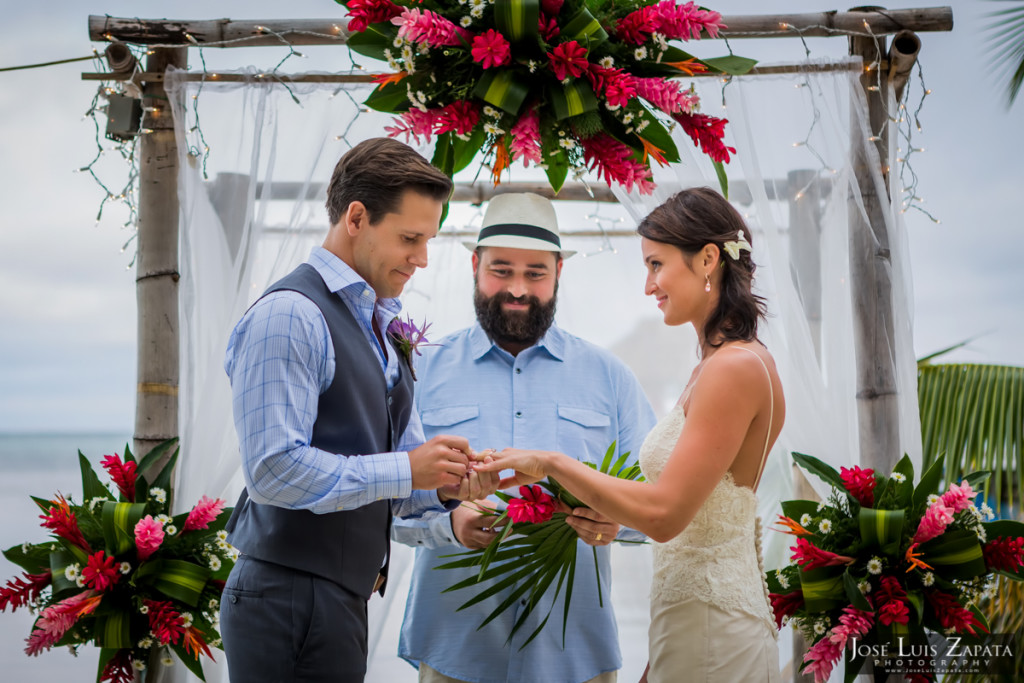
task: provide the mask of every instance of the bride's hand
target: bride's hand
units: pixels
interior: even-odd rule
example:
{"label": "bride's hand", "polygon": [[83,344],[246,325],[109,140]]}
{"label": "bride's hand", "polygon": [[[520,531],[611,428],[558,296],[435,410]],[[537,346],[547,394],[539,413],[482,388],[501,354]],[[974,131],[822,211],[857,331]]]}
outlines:
{"label": "bride's hand", "polygon": [[507,448],[492,454],[493,461],[485,464],[475,463],[474,468],[479,471],[490,472],[498,472],[509,469],[515,470],[515,474],[511,477],[503,478],[498,484],[499,489],[532,484],[547,476],[546,465],[548,458],[557,454],[545,451],[528,450]]}

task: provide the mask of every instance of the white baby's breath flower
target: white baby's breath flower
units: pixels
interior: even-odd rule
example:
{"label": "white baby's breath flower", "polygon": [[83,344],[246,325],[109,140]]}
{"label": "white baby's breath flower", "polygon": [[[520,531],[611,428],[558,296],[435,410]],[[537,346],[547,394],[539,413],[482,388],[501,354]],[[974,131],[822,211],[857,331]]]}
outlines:
{"label": "white baby's breath flower", "polygon": [[635,116],[632,112],[626,112],[621,119],[624,124],[628,124],[632,122]]}
{"label": "white baby's breath flower", "polygon": [[923,576],[921,580],[924,586],[929,587],[934,584],[935,578],[932,572],[926,572]]}
{"label": "white baby's breath flower", "polygon": [[24,542],[21,549],[24,554],[28,554],[30,551],[32,547],[28,542]]}
{"label": "white baby's breath flower", "polygon": [[216,638],[208,643],[208,645],[212,648],[218,648],[221,646],[222,642],[220,638]]}
{"label": "white baby's breath flower", "polygon": [[870,574],[877,575],[881,574],[883,568],[883,564],[881,559],[876,556],[867,562],[867,569]]}
{"label": "white baby's breath flower", "polygon": [[98,497],[92,498],[89,502],[89,506],[90,510],[95,510],[96,507],[100,506],[110,498],[99,496]]}
{"label": "white baby's breath flower", "polygon": [[800,518],[800,525],[806,527],[811,525],[812,519],[810,515],[805,512]]}
{"label": "white baby's breath flower", "polygon": [[827,519],[823,519],[819,524],[819,531],[823,534],[829,534],[832,528],[832,524],[831,520]]}
{"label": "white baby's breath flower", "polygon": [[208,603],[208,610],[215,611],[219,609],[219,603],[217,599],[211,599]]}
{"label": "white baby's breath flower", "polygon": [[529,60],[527,64],[529,72],[531,73],[535,73],[537,68],[538,64],[537,62],[533,60]]}
{"label": "white baby's breath flower", "polygon": [[826,625],[820,620],[814,623],[813,630],[816,635],[820,635],[824,634],[827,629]]}
{"label": "white baby's breath flower", "polygon": [[987,542],[987,534],[985,528],[980,524],[975,527],[975,531],[979,541],[983,544]]}
{"label": "white baby's breath flower", "polygon": [[980,510],[982,514],[986,519],[991,520],[994,518],[994,513],[992,508],[986,503],[982,503]]}
{"label": "white baby's breath flower", "polygon": [[650,124],[650,120],[643,120],[637,125],[636,129],[638,133],[643,132]]}
{"label": "white baby's breath flower", "polygon": [[902,483],[906,481],[906,476],[899,472],[894,472],[892,475],[892,479],[898,483]]}
{"label": "white baby's breath flower", "polygon": [[216,543],[217,547],[222,550],[229,550],[232,546],[224,540],[218,540]]}
{"label": "white baby's breath flower", "polygon": [[942,632],[946,635],[952,635],[956,633],[956,627],[952,627],[945,628]]}
{"label": "white baby's breath flower", "polygon": [[163,525],[165,525],[171,522],[172,518],[165,514],[160,514],[154,519],[158,522]]}
{"label": "white baby's breath flower", "polygon": [[146,604],[142,604],[139,608],[139,612],[142,614],[148,614],[149,610],[149,608]]}
{"label": "white baby's breath flower", "polygon": [[482,110],[485,116],[492,118],[500,118],[500,112],[489,105],[485,105]]}
{"label": "white baby's breath flower", "polygon": [[826,506],[824,502],[820,502],[817,507],[816,510],[819,512],[823,511],[827,506]]}
{"label": "white baby's breath flower", "polygon": [[469,28],[472,24],[472,19],[469,15],[461,17],[459,24],[464,28]]}
{"label": "white baby's breath flower", "polygon": [[163,657],[160,660],[164,667],[170,667],[174,665],[174,659],[169,655],[167,655]]}
{"label": "white baby's breath flower", "polygon": [[79,573],[81,568],[79,564],[73,564],[67,566],[64,571],[64,575],[67,580],[71,582],[75,582],[79,577]]}
{"label": "white baby's breath flower", "polygon": [[599,66],[606,68],[614,68],[614,59],[610,56],[606,56],[599,60]]}
{"label": "white baby's breath flower", "polygon": [[481,18],[483,14],[484,8],[483,6],[474,6],[470,11],[470,16],[474,18]]}
{"label": "white baby's breath flower", "polygon": [[220,558],[214,555],[209,558],[208,567],[213,571],[218,571],[221,567],[222,564]]}
{"label": "white baby's breath flower", "polygon": [[152,487],[149,492],[149,496],[159,503],[165,503],[167,498],[167,494],[165,489],[158,487]]}
{"label": "white baby's breath flower", "polygon": [[122,561],[119,566],[119,571],[122,575],[126,575],[130,573],[132,568],[130,563],[126,561]]}
{"label": "white baby's breath flower", "polygon": [[566,149],[571,149],[575,147],[576,143],[572,139],[566,138],[562,138],[558,140],[560,146]]}
{"label": "white baby's breath flower", "polygon": [[405,44],[405,40],[401,37],[396,37],[393,41],[392,45],[396,48],[402,48]]}
{"label": "white baby's breath flower", "polygon": [[240,551],[236,548],[232,546],[229,552],[231,561],[236,561],[240,555]]}
{"label": "white baby's breath flower", "polygon": [[641,46],[641,47],[635,49],[633,55],[635,60],[640,61],[646,58],[648,53],[646,47]]}
{"label": "white baby's breath flower", "polygon": [[869,593],[871,589],[870,581],[865,580],[861,580],[857,585],[860,592],[865,595]]}
{"label": "white baby's breath flower", "polygon": [[84,576],[80,575],[78,575],[75,581],[75,585],[79,588],[83,588],[85,585],[85,581]]}
{"label": "white baby's breath flower", "polygon": [[776,571],[776,577],[779,584],[783,589],[788,589],[789,585],[789,581],[787,577],[780,571]]}
{"label": "white baby's breath flower", "polygon": [[936,494],[930,494],[927,498],[927,505],[930,506],[940,499],[940,497]]}
{"label": "white baby's breath flower", "polygon": [[192,614],[188,612],[183,612],[179,615],[182,622],[182,626],[186,628],[190,627],[193,623],[194,620]]}
{"label": "white baby's breath flower", "polygon": [[225,530],[221,529],[223,530],[218,530],[216,533],[216,538],[220,540],[226,541],[228,537],[228,533]]}
{"label": "white baby's breath flower", "polygon": [[132,665],[135,670],[141,672],[146,669],[146,663],[139,659],[132,659]]}
{"label": "white baby's breath flower", "polygon": [[167,535],[172,536],[176,535],[178,530],[176,526],[172,524],[168,524],[164,530]]}
{"label": "white baby's breath flower", "polygon": [[138,647],[142,649],[147,649],[153,646],[153,639],[147,636],[141,639],[138,643]]}

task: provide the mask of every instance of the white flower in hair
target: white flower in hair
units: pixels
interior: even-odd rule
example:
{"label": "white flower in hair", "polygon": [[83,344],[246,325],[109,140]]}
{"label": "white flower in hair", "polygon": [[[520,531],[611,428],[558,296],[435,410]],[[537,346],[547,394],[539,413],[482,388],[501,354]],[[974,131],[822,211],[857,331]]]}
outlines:
{"label": "white flower in hair", "polygon": [[752,249],[750,244],[746,239],[743,230],[738,230],[738,240],[724,242],[723,246],[726,251],[733,260],[738,260],[740,257],[740,253],[743,249],[751,253]]}

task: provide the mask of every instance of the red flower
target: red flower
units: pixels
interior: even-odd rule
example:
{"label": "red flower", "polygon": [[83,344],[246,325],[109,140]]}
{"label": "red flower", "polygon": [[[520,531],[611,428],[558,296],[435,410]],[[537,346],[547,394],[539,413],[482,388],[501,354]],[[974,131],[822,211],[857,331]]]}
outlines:
{"label": "red flower", "polygon": [[1016,572],[1018,568],[1024,566],[1024,538],[1020,537],[1015,539],[1000,536],[984,545],[983,550],[986,565],[990,571],[997,571]]}
{"label": "red flower", "polygon": [[130,461],[123,463],[116,453],[113,455],[109,455],[101,460],[101,464],[118,488],[122,496],[130,502],[135,502],[135,487],[137,476],[137,467],[136,463]]}
{"label": "red flower", "polygon": [[880,579],[880,584],[877,590],[870,594],[880,622],[888,626],[894,623],[907,624],[909,620],[909,610],[905,602],[907,597],[905,590],[898,580],[890,576],[885,576]]}
{"label": "red flower", "polygon": [[649,167],[635,158],[631,148],[605,133],[600,133],[581,141],[584,148],[584,160],[589,169],[593,170],[610,185],[614,182],[622,186],[628,193],[635,186],[640,194],[649,194],[653,192],[654,185]]}
{"label": "red flower", "polygon": [[489,29],[482,34],[475,36],[472,40],[471,52],[474,61],[481,64],[482,68],[486,69],[504,65],[510,63],[510,45],[501,33],[493,29]]}
{"label": "red flower", "polygon": [[538,30],[545,41],[552,44],[560,34],[560,29],[554,16],[548,16],[541,12],[538,21]]}
{"label": "red flower", "polygon": [[558,80],[562,81],[569,77],[577,78],[587,72],[588,64],[586,57],[588,51],[574,40],[556,46],[548,55],[551,67]]}
{"label": "red flower", "polygon": [[791,559],[802,566],[805,571],[816,569],[822,567],[843,565],[852,563],[854,558],[840,555],[818,548],[802,537],[797,539],[797,545],[789,548],[794,551]]}
{"label": "red flower", "polygon": [[50,501],[52,505],[47,515],[39,516],[43,521],[41,525],[88,553],[93,553],[91,548],[78,527],[76,516],[70,509],[69,505],[62,495],[58,495],[57,500]]}
{"label": "red flower", "polygon": [[725,146],[723,142],[724,134],[724,127],[728,120],[702,114],[680,112],[673,115],[674,119],[680,123],[683,129],[702,150],[706,154],[714,161],[727,164],[730,160],[730,154],[736,154],[735,148]]}
{"label": "red flower", "polygon": [[556,506],[554,498],[543,491],[539,485],[521,486],[519,490],[521,498],[510,500],[507,507],[509,517],[516,523],[521,522],[541,523],[550,519],[554,513]]}
{"label": "red flower", "polygon": [[349,32],[364,32],[369,24],[387,22],[402,13],[402,8],[387,0],[349,0],[346,4],[349,20],[347,28]]}
{"label": "red flower", "polygon": [[198,660],[201,652],[206,654],[210,659],[214,658],[205,640],[201,631],[194,626],[190,626],[183,632],[183,646],[186,651],[191,654]]}
{"label": "red flower", "polygon": [[965,631],[976,636],[976,628],[986,630],[971,611],[965,608],[951,595],[939,590],[933,590],[925,594],[943,628],[953,628],[960,633]]}
{"label": "red flower", "polygon": [[841,467],[841,476],[843,483],[846,488],[862,506],[869,507],[873,505],[873,490],[876,486],[876,482],[873,469],[863,469],[857,466],[851,468]]}
{"label": "red flower", "polygon": [[106,665],[99,679],[100,683],[107,681],[111,683],[133,683],[135,677],[129,649],[120,649],[116,653]]}
{"label": "red flower", "polygon": [[541,8],[545,14],[553,17],[558,15],[560,12],[564,3],[564,0],[541,0]]}
{"label": "red flower", "polygon": [[624,106],[637,95],[637,79],[631,75],[624,72],[620,69],[603,67],[596,65],[590,65],[587,75],[595,91],[603,93],[609,105],[614,106]]}
{"label": "red flower", "polygon": [[785,594],[779,594],[771,593],[769,596],[775,619],[778,629],[782,628],[782,619],[793,614],[804,605],[804,600],[802,591],[798,590]]}
{"label": "red flower", "polygon": [[885,625],[891,625],[892,623],[907,624],[909,621],[909,610],[906,604],[901,601],[891,601],[882,606],[878,613],[878,618],[879,622]]}
{"label": "red flower", "polygon": [[35,656],[55,645],[76,622],[82,616],[92,613],[100,603],[102,596],[91,591],[82,592],[44,609],[37,620],[33,632],[26,640],[27,644],[25,651],[28,656]]}
{"label": "red flower", "polygon": [[636,10],[622,18],[615,28],[615,33],[623,42],[638,45],[643,44],[657,28],[656,20],[657,16],[657,11],[654,6],[647,6]]}
{"label": "red flower", "polygon": [[172,602],[166,601],[145,600],[144,603],[148,611],[148,618],[151,630],[154,636],[163,644],[173,643],[178,644],[185,632],[185,628],[180,614],[174,610]]}
{"label": "red flower", "polygon": [[105,556],[105,552],[101,550],[89,557],[86,566],[82,571],[82,576],[86,586],[91,586],[101,592],[116,584],[120,577],[115,559],[111,556]]}
{"label": "red flower", "polygon": [[183,525],[181,533],[183,533],[194,530],[207,529],[209,524],[217,519],[225,505],[225,501],[220,499],[210,499],[204,495],[197,503],[189,513]]}
{"label": "red flower", "polygon": [[[480,116],[480,111],[477,105],[467,100],[460,100],[441,108],[435,120],[435,133],[440,135],[446,132],[452,131],[459,135],[470,135],[478,123]],[[410,351],[415,351],[419,355],[423,355],[416,346],[422,341],[426,341],[425,336],[414,341],[410,340]],[[421,332],[417,328],[415,332]]]}
{"label": "red flower", "polygon": [[6,611],[7,605],[11,606],[13,612],[19,608],[37,599],[43,590],[51,583],[52,575],[50,571],[39,574],[22,573],[27,582],[19,577],[8,580],[6,587],[0,589],[0,611]]}

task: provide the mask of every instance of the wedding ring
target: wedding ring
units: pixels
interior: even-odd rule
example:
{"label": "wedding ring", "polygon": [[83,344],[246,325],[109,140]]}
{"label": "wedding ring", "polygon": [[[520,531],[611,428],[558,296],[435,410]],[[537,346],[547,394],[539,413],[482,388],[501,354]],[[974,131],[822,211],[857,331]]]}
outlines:
{"label": "wedding ring", "polygon": [[596,535],[595,540],[596,541],[601,541],[602,539],[603,534],[600,532]]}

